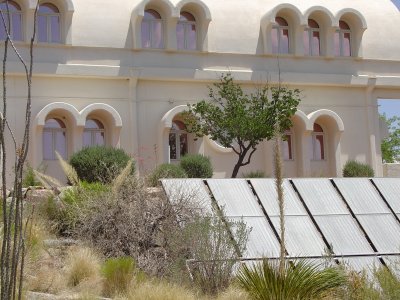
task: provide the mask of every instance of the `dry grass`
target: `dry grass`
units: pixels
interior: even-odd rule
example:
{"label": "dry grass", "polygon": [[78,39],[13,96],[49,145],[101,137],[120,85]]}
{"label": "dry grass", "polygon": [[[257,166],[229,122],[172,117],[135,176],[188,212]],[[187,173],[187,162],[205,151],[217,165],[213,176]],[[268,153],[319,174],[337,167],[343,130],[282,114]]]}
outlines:
{"label": "dry grass", "polygon": [[138,285],[132,285],[126,296],[120,296],[115,299],[121,299],[136,300],[192,300],[199,299],[194,292],[188,289],[178,285],[161,281],[148,281]]}
{"label": "dry grass", "polygon": [[219,296],[215,299],[218,300],[250,300],[250,298],[247,293],[243,290],[239,288],[234,286],[230,286],[227,290],[218,295]]}
{"label": "dry grass", "polygon": [[65,279],[60,269],[53,265],[47,264],[43,264],[43,261],[41,264],[37,264],[35,270],[30,270],[29,275],[26,276],[26,282],[25,280],[26,289],[30,291],[46,293],[57,294],[66,289],[66,284]]}
{"label": "dry grass", "polygon": [[66,262],[65,272],[68,286],[73,287],[82,286],[87,286],[90,288],[91,284],[95,283],[100,282],[100,272],[101,264],[97,254],[90,249],[86,247],[74,247],[70,249]]}

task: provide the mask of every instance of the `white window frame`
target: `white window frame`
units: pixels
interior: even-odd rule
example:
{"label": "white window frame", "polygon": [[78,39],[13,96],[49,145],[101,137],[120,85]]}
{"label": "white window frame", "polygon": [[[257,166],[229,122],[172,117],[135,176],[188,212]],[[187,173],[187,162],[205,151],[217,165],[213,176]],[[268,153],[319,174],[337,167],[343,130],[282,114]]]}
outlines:
{"label": "white window frame", "polygon": [[[165,46],[165,44],[164,23],[161,15],[157,10],[151,9],[146,9],[146,11],[148,10],[152,10],[156,12],[160,15],[161,19],[149,19],[143,18],[141,24],[141,34],[140,38],[142,39],[142,27],[145,22],[149,25],[149,34],[150,46],[148,47],[144,47],[143,44],[143,40],[141,40],[142,46],[142,48],[147,49],[163,49]],[[152,24],[159,24],[157,23],[161,24],[161,46],[157,48],[154,44],[153,33],[152,28],[153,28]]]}
{"label": "white window frame", "polygon": [[[305,53],[305,55],[310,56],[320,56],[321,54],[321,32],[320,28],[316,28],[308,26],[305,29],[305,31],[308,35],[308,41],[309,53]],[[312,42],[313,34],[314,32],[318,32],[319,48],[318,46],[319,52],[318,54],[314,54],[313,51]]]}
{"label": "white window frame", "polygon": [[169,160],[172,161],[178,161],[181,159],[182,155],[180,152],[180,134],[184,134],[186,135],[187,149],[187,153],[189,153],[189,142],[188,137],[189,139],[188,133],[186,130],[182,129],[175,129],[171,128],[171,129],[168,136],[168,147],[170,147],[169,144],[170,139],[169,138],[170,134],[175,134],[175,140],[176,154],[176,158],[171,158],[171,153],[169,150]]}
{"label": "white window frame", "polygon": [[[47,37],[46,41],[39,41],[38,34],[37,35],[37,39],[39,43],[59,44],[62,42],[62,31],[61,14],[60,12],[56,13],[43,13],[38,11],[38,18],[40,15],[41,16],[46,18],[46,29]],[[58,41],[52,41],[52,34],[51,17],[55,17],[54,16],[58,17],[59,23],[59,32]],[[47,3],[43,3],[43,5],[48,4],[52,5],[56,7],[54,4],[45,2]],[[38,23],[39,18],[37,20]]]}
{"label": "white window frame", "polygon": [[[312,132],[312,160],[315,161],[325,161],[327,160],[326,145],[326,137],[325,132]],[[323,158],[317,158],[316,148],[317,140],[317,136],[322,136],[323,142],[322,144],[323,148]]]}
{"label": "white window frame", "polygon": [[[96,121],[102,124],[103,126],[103,128],[86,128],[86,126],[85,125],[84,132],[89,132],[90,134],[90,145],[86,145],[85,147],[90,147],[98,145],[99,144],[95,144],[96,138],[96,133],[103,133],[104,138],[104,142],[103,146],[106,145],[106,136],[105,132],[104,123],[97,119],[92,119],[90,120]],[[82,139],[83,141],[83,136]]]}
{"label": "white window frame", "polygon": [[[180,50],[185,50],[194,51],[198,49],[198,30],[197,26],[196,21],[191,21],[183,20],[185,21],[179,20],[177,24],[179,25],[183,25],[184,29],[184,48],[177,48]],[[196,39],[196,45],[195,49],[189,49],[187,39],[188,41],[188,28],[190,29],[191,25],[195,27]],[[192,13],[186,12],[188,13],[194,17]]]}
{"label": "white window frame", "polygon": [[[335,34],[338,34],[339,36],[339,56],[342,57],[351,57],[353,53],[352,48],[352,34],[351,29],[344,29],[338,28],[340,29],[337,29]],[[344,46],[343,48],[344,40],[344,35],[345,33],[349,33],[350,37],[349,44],[350,42],[350,56],[344,55]]]}
{"label": "white window frame", "polygon": [[[275,22],[273,26],[272,27],[272,32],[275,28],[278,32],[278,52],[272,52],[275,54],[290,54],[291,48],[291,43],[290,38],[291,40],[291,34],[290,27],[289,25],[285,26],[279,24]],[[286,30],[288,31],[288,49],[287,53],[285,52],[281,52],[282,45],[281,38],[283,35],[283,31]],[[287,20],[286,19],[281,17],[286,22],[287,24]]]}
{"label": "white window frame", "polygon": [[[43,132],[42,137],[43,141],[42,142],[43,152],[42,150],[43,156],[43,160],[57,160],[56,153],[55,155],[56,147],[56,135],[59,131],[60,132],[64,133],[65,137],[65,147],[64,152],[67,157],[68,155],[68,141],[67,132],[66,128],[43,128]],[[44,155],[44,146],[45,148],[43,136],[45,132],[51,133],[51,148],[52,146],[51,152],[52,154],[50,158],[46,158]],[[48,118],[51,119],[59,119],[57,118]],[[62,156],[65,160],[67,158],[63,156]],[[65,126],[66,126],[64,122],[63,122]]]}
{"label": "white window frame", "polygon": [[[22,41],[24,40],[23,27],[24,29],[23,16],[21,9],[16,11],[9,10],[10,20],[11,20],[10,25],[11,38],[15,41]],[[21,33],[20,31],[21,39],[19,40],[15,40],[14,35],[14,30],[13,25],[14,27],[12,20],[13,20],[13,16],[19,16],[21,24]],[[8,14],[7,11],[3,11],[4,18]],[[20,5],[14,1],[10,1],[13,2],[18,6]],[[2,23],[1,26],[3,26]],[[10,7],[10,2],[9,5]],[[7,23],[7,18],[6,21]]]}

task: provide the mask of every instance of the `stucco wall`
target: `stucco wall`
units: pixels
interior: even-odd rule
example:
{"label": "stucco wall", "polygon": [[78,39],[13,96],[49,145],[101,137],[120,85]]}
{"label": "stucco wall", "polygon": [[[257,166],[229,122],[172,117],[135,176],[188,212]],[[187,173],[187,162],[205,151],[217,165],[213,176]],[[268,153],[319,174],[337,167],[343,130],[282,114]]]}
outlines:
{"label": "stucco wall", "polygon": [[387,164],[383,164],[383,176],[386,177],[393,177],[400,178],[400,164],[398,163],[385,163]]}

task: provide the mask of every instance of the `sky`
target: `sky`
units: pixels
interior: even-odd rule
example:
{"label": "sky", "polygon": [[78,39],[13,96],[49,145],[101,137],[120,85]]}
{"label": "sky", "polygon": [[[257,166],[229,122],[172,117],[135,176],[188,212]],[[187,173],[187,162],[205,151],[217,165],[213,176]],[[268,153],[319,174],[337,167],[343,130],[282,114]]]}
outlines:
{"label": "sky", "polygon": [[400,0],[391,0],[396,6],[400,9]]}
{"label": "sky", "polygon": [[399,116],[400,118],[400,99],[395,100],[393,99],[379,99],[378,102],[378,109],[380,114],[381,114],[385,113],[388,119],[394,116]]}

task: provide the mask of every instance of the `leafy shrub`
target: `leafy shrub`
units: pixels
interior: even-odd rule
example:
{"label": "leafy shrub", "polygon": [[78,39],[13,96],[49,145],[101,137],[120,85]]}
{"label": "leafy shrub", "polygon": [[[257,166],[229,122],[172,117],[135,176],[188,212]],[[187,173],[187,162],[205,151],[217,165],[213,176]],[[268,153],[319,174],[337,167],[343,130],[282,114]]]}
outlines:
{"label": "leafy shrub", "polygon": [[321,299],[330,293],[344,286],[346,282],[346,277],[342,271],[333,267],[321,269],[320,265],[302,260],[291,263],[286,260],[283,274],[279,273],[279,262],[266,260],[251,267],[244,264],[239,271],[238,278],[240,286],[248,292],[251,299]]}
{"label": "leafy shrub", "polygon": [[[110,183],[120,172],[127,164],[130,158],[123,150],[104,146],[85,147],[71,156],[70,163],[76,171],[80,179],[89,182],[94,182],[98,181],[104,183]],[[132,174],[134,171],[134,165],[132,168]]]}
{"label": "leafy shrub", "polygon": [[199,154],[190,154],[182,157],[180,163],[181,168],[184,170],[189,178],[211,178],[213,174],[213,169],[211,163],[210,158]]}
{"label": "leafy shrub", "polygon": [[349,160],[351,161],[347,161],[343,169],[343,177],[372,177],[374,176],[374,172],[373,170],[369,165],[358,162],[354,160]]}
{"label": "leafy shrub", "polygon": [[258,170],[256,171],[252,171],[247,173],[243,173],[242,176],[244,178],[265,178],[266,176],[264,172],[265,171]]}
{"label": "leafy shrub", "polygon": [[148,179],[149,183],[149,185],[154,187],[159,185],[159,180],[163,178],[186,178],[187,176],[186,172],[178,165],[170,164],[161,164],[155,169],[153,171],[150,175]]}
{"label": "leafy shrub", "polygon": [[102,268],[102,273],[104,277],[104,284],[103,288],[104,290],[104,294],[108,296],[113,296],[117,294],[126,292],[134,277],[135,264],[134,260],[130,257],[120,257],[118,258],[111,258],[107,260],[104,264]]}

